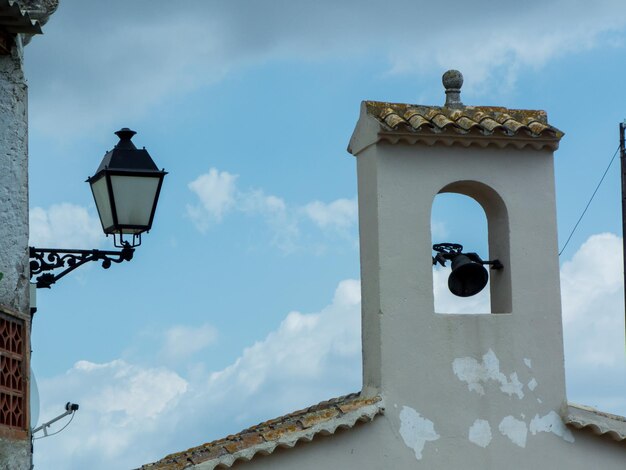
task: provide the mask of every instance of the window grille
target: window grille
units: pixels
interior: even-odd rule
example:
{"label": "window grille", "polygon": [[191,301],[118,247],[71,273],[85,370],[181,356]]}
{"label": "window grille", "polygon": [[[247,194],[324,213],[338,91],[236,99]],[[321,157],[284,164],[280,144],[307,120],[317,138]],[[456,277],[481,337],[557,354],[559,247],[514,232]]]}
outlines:
{"label": "window grille", "polygon": [[26,416],[25,404],[26,392],[25,387],[24,346],[24,322],[18,319],[11,318],[4,314],[0,313],[0,426],[23,430],[25,426]]}

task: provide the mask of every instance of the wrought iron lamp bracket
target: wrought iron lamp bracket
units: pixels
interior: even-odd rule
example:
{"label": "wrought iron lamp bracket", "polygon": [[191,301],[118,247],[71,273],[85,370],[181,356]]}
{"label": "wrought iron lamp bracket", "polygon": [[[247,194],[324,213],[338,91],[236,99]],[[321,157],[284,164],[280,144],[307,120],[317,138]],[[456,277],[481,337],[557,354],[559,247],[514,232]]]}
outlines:
{"label": "wrought iron lamp bracket", "polygon": [[[103,269],[108,269],[112,263],[120,263],[124,261],[129,261],[133,258],[134,248],[127,242],[123,242],[122,249],[118,251],[92,250],[50,249],[44,249],[32,247],[29,248],[30,263],[30,278],[40,274],[36,279],[36,288],[49,288],[58,280],[82,265],[91,261],[101,261]],[[47,272],[63,268],[63,270],[56,274]]]}

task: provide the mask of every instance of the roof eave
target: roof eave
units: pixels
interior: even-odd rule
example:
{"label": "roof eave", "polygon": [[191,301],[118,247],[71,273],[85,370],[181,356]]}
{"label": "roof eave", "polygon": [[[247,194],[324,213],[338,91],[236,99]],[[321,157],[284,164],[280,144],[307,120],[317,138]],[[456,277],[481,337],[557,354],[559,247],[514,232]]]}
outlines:
{"label": "roof eave", "polygon": [[603,412],[587,406],[572,403],[568,403],[567,410],[563,418],[567,425],[576,429],[589,429],[596,434],[600,436],[606,435],[619,442],[626,441],[626,418],[624,417]]}
{"label": "roof eave", "polygon": [[376,403],[360,408],[344,415],[315,425],[307,429],[292,433],[287,434],[271,442],[265,442],[242,450],[231,454],[224,455],[213,460],[203,462],[191,468],[199,470],[212,470],[218,467],[224,467],[229,468],[239,460],[248,461],[252,460],[257,454],[266,455],[271,454],[278,448],[293,448],[298,442],[311,442],[317,435],[331,435],[340,429],[351,429],[356,426],[359,422],[368,422],[373,421],[376,416],[384,413],[384,403],[381,401]]}
{"label": "roof eave", "polygon": [[350,154],[356,156],[364,150],[379,141],[378,134],[381,129],[380,123],[368,113],[367,106],[367,101],[362,101],[360,109],[360,115],[350,140],[347,150]]}
{"label": "roof eave", "polygon": [[519,149],[530,148],[534,150],[546,150],[554,152],[559,148],[560,137],[535,137],[520,135],[511,136],[501,135],[486,135],[478,133],[472,133],[460,134],[456,132],[446,132],[436,133],[428,131],[421,132],[399,131],[385,129],[374,119],[369,116],[364,119],[360,119],[350,141],[348,152],[356,156],[372,145],[384,142],[395,145],[401,143],[410,145],[443,146],[478,147],[482,148],[489,147],[505,148],[509,147]]}
{"label": "roof eave", "polygon": [[456,146],[467,147],[474,146],[483,148],[488,147],[494,147],[501,148],[510,147],[518,149],[530,148],[534,150],[544,150],[557,151],[559,144],[559,139],[552,137],[534,137],[522,135],[516,135],[512,136],[492,134],[493,135],[486,135],[479,133],[470,133],[462,134],[452,131],[437,133],[428,131],[416,132],[386,131],[380,131],[377,135],[377,142],[383,141],[392,144],[404,143],[411,145],[420,144],[430,146],[440,145],[445,146]]}
{"label": "roof eave", "polygon": [[246,429],[237,434],[192,448],[185,451],[169,455],[159,461],[144,465],[142,469],[182,470],[184,468],[194,468],[200,470],[212,470],[216,468],[227,468],[239,461],[247,461],[260,454],[266,455],[274,452],[278,447],[291,448],[299,442],[309,442],[317,436],[334,434],[338,429],[352,429],[358,422],[370,422],[378,415],[384,413],[384,402],[380,395],[364,396],[360,393],[355,393],[325,401],[311,407],[288,414],[259,424]]}
{"label": "roof eave", "polygon": [[42,30],[39,21],[34,20],[30,17],[29,13],[24,11],[19,7],[18,3],[10,0],[0,0],[0,32],[11,34],[25,34],[29,35],[42,34]]}
{"label": "roof eave", "polygon": [[463,147],[476,146],[484,148],[490,146],[501,148],[508,147],[555,151],[564,133],[548,124],[546,112],[539,110],[518,110],[496,107],[480,107],[468,106],[457,109],[441,107],[367,101],[362,101],[359,118],[348,147],[348,151],[355,156],[371,146],[380,142],[447,146],[458,145]]}

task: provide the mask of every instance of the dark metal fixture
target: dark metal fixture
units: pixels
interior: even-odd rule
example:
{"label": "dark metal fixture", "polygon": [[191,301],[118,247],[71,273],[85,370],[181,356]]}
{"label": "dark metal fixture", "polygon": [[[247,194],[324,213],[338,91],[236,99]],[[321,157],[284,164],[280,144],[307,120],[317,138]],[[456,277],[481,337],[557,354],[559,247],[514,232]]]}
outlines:
{"label": "dark metal fixture", "polygon": [[[33,429],[31,433],[33,435],[42,430],[43,430],[44,435],[34,439],[39,439],[53,435],[58,433],[65,429],[73,419],[73,416],[79,408],[78,404],[67,402],[65,406],[65,412],[52,419]],[[69,415],[73,415],[69,422],[60,430],[52,434],[48,434],[48,429],[51,425]]]}
{"label": "dark metal fixture", "polygon": [[443,243],[433,245],[433,250],[438,253],[431,259],[434,266],[438,263],[442,266],[446,266],[446,261],[451,261],[451,265],[452,271],[448,280],[448,287],[453,294],[462,297],[470,297],[480,292],[486,285],[488,281],[488,272],[483,265],[490,265],[492,269],[498,270],[503,268],[502,264],[499,260],[487,261],[482,260],[477,253],[463,253],[463,246],[459,244],[447,243]]}
{"label": "dark metal fixture", "polygon": [[[94,176],[88,178],[98,211],[103,230],[106,235],[113,235],[115,246],[122,249],[118,251],[64,249],[39,248],[30,247],[30,260],[31,280],[34,275],[42,273],[36,280],[36,287],[41,288],[48,288],[59,279],[80,266],[90,261],[102,261],[102,267],[107,269],[113,264],[133,259],[134,248],[141,244],[141,234],[150,230],[153,220],[164,176],[168,173],[159,169],[145,149],[137,149],[130,139],[137,133],[127,128],[123,128],[115,133],[120,139],[115,148],[106,153]],[[46,271],[64,268],[60,273],[53,274]]]}
{"label": "dark metal fixture", "polygon": [[[119,263],[132,260],[134,250],[130,245],[126,245],[119,251],[84,250],[40,249],[30,247],[30,262],[31,278],[36,275],[42,273],[37,279],[36,288],[50,288],[53,283],[75,269],[90,261],[102,261],[102,268],[107,269],[110,267],[112,262]],[[65,268],[64,270],[56,274],[45,272],[54,270],[59,268]]]}
{"label": "dark metal fixture", "polygon": [[124,234],[132,235],[131,247],[138,246],[141,242],[141,233],[150,231],[163,179],[166,174],[165,170],[159,170],[145,148],[137,149],[131,140],[136,133],[128,128],[124,128],[114,133],[121,139],[114,149],[106,153],[94,176],[87,179],[90,184],[104,232],[113,235],[115,246],[122,247],[126,243],[123,238]]}

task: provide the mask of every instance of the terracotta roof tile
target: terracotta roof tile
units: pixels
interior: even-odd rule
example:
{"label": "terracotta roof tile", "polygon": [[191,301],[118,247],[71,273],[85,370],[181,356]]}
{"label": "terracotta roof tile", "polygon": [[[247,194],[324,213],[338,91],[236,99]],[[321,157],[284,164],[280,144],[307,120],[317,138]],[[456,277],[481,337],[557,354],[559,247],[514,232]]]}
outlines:
{"label": "terracotta roof tile", "polygon": [[327,421],[340,415],[342,410],[334,407],[330,407],[316,412],[309,413],[299,418],[299,422],[303,428],[309,428],[316,424]]}
{"label": "terracotta roof tile", "polygon": [[460,126],[464,130],[468,131],[474,128],[479,128],[480,124],[472,119],[469,118],[465,116],[461,116],[456,120],[456,124]]}
{"label": "terracotta roof tile", "polygon": [[193,467],[197,464],[202,464],[204,468],[212,469],[218,466],[230,467],[234,462],[241,459],[250,460],[258,453],[267,454],[272,453],[276,447],[292,447],[300,440],[309,441],[319,434],[332,434],[339,428],[352,428],[360,421],[371,421],[375,416],[384,412],[384,406],[380,396],[362,398],[359,392],[325,401],[311,407],[293,412],[246,429],[237,434],[198,446],[179,453],[171,454],[156,462],[141,466],[142,470],[176,470]]}
{"label": "terracotta roof tile", "polygon": [[428,119],[421,115],[415,110],[408,110],[405,114],[404,118],[409,124],[412,128],[417,129],[421,128],[423,126],[432,127],[432,125]]}
{"label": "terracotta roof tile", "polygon": [[229,438],[226,442],[222,444],[221,448],[222,447],[232,454],[249,447],[260,444],[265,442],[264,436],[258,433],[252,432],[247,432],[245,433],[241,433],[236,436],[229,436]]}
{"label": "terracotta roof tile", "polygon": [[362,101],[360,117],[349,144],[348,151],[356,156],[371,146],[383,141],[394,145],[400,143],[412,145],[416,144],[432,146],[437,145],[449,146],[458,145],[465,147],[474,146],[483,147],[492,146],[503,148],[512,146],[518,149],[529,147],[535,150],[556,150],[564,133],[549,124],[545,111],[538,110],[509,109],[504,107],[488,106],[467,106],[462,103],[460,94],[464,76],[457,70],[448,70],[442,77],[446,98],[445,106],[428,106],[413,104],[366,101]]}
{"label": "terracotta roof tile", "polygon": [[379,122],[381,135],[411,135],[424,137],[442,135],[483,139],[487,136],[492,136],[492,140],[500,145],[506,145],[507,140],[517,145],[521,141],[536,142],[533,144],[539,148],[546,146],[555,149],[564,133],[548,123],[546,112],[539,110],[522,110],[485,106],[465,106],[453,108],[448,107],[412,105],[408,104],[368,101],[364,102],[367,114]]}
{"label": "terracotta roof tile", "polygon": [[535,120],[531,120],[527,125],[533,133],[539,135],[545,131],[550,129],[548,126],[539,122]]}
{"label": "terracotta roof tile", "polygon": [[395,128],[401,125],[406,124],[406,120],[401,117],[390,108],[383,110],[379,117],[391,128]]}

